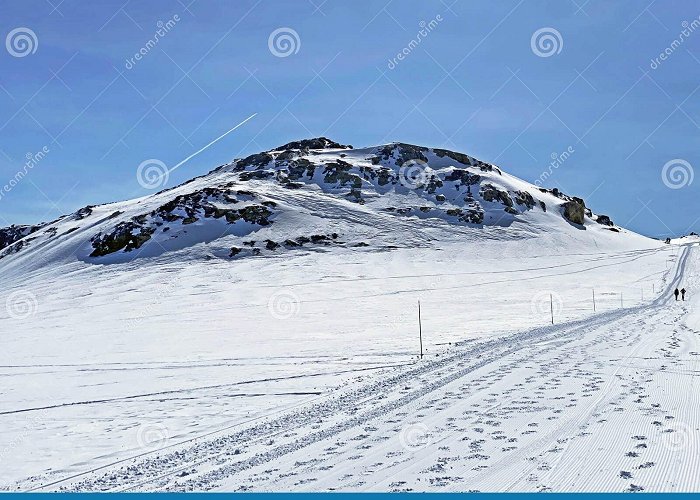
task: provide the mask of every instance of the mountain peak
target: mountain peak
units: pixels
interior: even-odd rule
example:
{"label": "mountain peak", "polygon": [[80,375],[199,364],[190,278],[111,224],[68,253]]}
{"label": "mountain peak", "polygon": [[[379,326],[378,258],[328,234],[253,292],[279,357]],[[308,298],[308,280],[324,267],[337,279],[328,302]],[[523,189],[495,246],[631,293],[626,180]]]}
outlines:
{"label": "mountain peak", "polygon": [[299,150],[308,150],[331,149],[352,149],[352,145],[343,145],[325,137],[318,137],[316,138],[304,139],[290,142],[281,146],[275,148],[270,151]]}

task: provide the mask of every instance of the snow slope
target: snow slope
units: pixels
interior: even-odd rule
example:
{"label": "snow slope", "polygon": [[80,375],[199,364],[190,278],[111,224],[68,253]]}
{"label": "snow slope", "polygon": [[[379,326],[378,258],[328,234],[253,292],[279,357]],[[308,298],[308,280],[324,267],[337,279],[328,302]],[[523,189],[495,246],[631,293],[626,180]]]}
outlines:
{"label": "snow slope", "polygon": [[[692,332],[698,321],[686,304],[666,304],[668,289],[682,278],[694,301],[697,249],[691,245],[667,245],[632,233],[585,208],[583,200],[538,188],[463,154],[397,144],[354,150],[321,138],[235,161],[176,188],[139,199],[86,208],[52,223],[3,231],[0,270],[5,286],[0,292],[2,333],[0,411],[0,486],[6,489],[405,489],[622,490],[634,484],[650,489],[693,489],[696,479],[682,474],[671,484],[662,473],[689,449],[674,454],[657,444],[671,420],[694,426],[686,390],[695,351]],[[623,437],[629,424],[649,442],[655,465],[640,469]],[[417,304],[420,299],[426,357],[418,361]],[[595,466],[605,479],[568,478],[566,470],[582,471]],[[658,413],[663,425],[644,431],[647,416]],[[649,396],[639,403],[624,396],[639,387]],[[586,462],[571,469],[567,460]],[[624,469],[634,478],[616,478]]]}

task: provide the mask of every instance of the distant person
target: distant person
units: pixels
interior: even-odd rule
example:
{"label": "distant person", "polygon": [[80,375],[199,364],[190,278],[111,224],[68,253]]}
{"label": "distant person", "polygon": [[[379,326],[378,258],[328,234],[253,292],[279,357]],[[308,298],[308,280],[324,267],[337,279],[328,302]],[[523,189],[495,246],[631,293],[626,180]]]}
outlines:
{"label": "distant person", "polygon": [[682,299],[684,302],[685,296],[686,291],[684,287],[682,290],[681,288],[681,293]]}
{"label": "distant person", "polygon": [[674,292],[676,302],[678,300],[679,292],[678,288],[676,288]]}

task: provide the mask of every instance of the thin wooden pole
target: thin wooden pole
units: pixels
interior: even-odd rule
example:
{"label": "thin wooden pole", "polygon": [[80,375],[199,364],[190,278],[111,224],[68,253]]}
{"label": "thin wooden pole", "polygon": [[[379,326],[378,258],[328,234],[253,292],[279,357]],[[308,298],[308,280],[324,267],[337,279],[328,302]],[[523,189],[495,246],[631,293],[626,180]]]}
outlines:
{"label": "thin wooden pole", "polygon": [[554,325],[554,321],[553,304],[553,296],[550,292],[550,303],[551,321],[552,325]]}
{"label": "thin wooden pole", "polygon": [[422,333],[421,309],[420,300],[418,300],[418,311],[419,331],[420,352],[420,357],[422,360],[423,354]]}
{"label": "thin wooden pole", "polygon": [[596,306],[595,295],[595,291],[593,288],[593,311],[596,312]]}

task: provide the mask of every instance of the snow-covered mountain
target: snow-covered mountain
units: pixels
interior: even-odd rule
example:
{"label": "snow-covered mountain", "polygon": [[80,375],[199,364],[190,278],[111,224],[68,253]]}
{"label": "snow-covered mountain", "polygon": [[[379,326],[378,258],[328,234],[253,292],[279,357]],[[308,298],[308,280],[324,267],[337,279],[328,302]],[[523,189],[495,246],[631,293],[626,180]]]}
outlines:
{"label": "snow-covered mountain", "polygon": [[399,143],[356,149],[322,137],[291,142],[277,148],[232,161],[179,186],[133,200],[86,207],[49,223],[0,229],[0,264],[30,266],[68,259],[101,265],[178,252],[184,257],[234,259],[304,250],[323,250],[333,247],[384,249],[425,246],[449,236],[464,235],[466,239],[534,237],[545,231],[575,234],[586,231],[598,237],[624,238],[628,232],[613,224],[609,216],[593,214],[582,199],[551,189],[540,188],[513,176],[494,165],[458,152]]}
{"label": "snow-covered mountain", "polygon": [[[397,143],[358,150],[323,138],[295,142],[228,163],[185,184],[133,200],[86,207],[52,222],[0,229],[0,363],[5,381],[0,399],[0,490],[118,490],[430,490],[474,488],[484,490],[677,490],[676,463],[665,438],[692,435],[698,398],[688,400],[687,377],[695,368],[700,317],[693,312],[699,284],[697,235],[669,244],[632,233],[586,207],[584,200],[533,185],[465,154]],[[698,455],[691,445],[679,457],[692,471]],[[669,291],[679,286],[688,289],[688,301],[674,302]],[[696,474],[681,480],[681,489],[697,486]]]}

